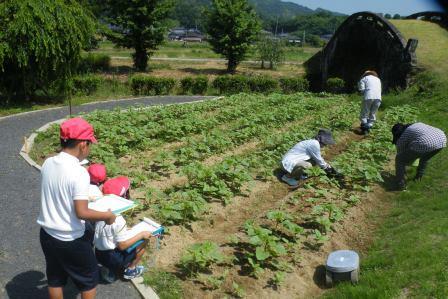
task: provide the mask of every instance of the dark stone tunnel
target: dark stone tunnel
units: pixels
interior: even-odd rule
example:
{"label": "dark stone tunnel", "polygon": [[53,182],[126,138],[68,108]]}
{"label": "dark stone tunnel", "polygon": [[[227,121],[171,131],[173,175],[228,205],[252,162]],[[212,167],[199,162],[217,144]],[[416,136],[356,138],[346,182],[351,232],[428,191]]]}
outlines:
{"label": "dark stone tunnel", "polygon": [[390,22],[378,15],[368,12],[361,12],[348,17],[336,32],[325,48],[305,63],[308,80],[310,80],[312,90],[319,91],[325,89],[325,84],[328,78],[336,77],[344,79],[346,92],[353,91],[362,74],[367,70],[376,70],[383,84],[383,91],[392,88],[406,88],[410,72],[416,64],[415,50],[417,45],[417,40],[411,39],[406,43],[400,33]]}

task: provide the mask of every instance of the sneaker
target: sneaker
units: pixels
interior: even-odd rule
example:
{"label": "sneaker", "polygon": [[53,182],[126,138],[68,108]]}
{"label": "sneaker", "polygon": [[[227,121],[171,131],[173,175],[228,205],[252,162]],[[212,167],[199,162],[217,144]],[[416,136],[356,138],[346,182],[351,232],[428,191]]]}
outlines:
{"label": "sneaker", "polygon": [[142,271],[142,273],[145,272],[146,269],[145,268],[143,265],[138,265],[135,267]]}
{"label": "sneaker", "polygon": [[296,179],[290,177],[285,174],[281,177],[282,181],[286,183],[290,186],[293,187],[297,187],[299,183]]}
{"label": "sneaker", "polygon": [[[126,268],[123,274],[123,278],[128,280],[136,278],[142,275],[143,273],[144,268],[145,267],[142,266],[138,267],[133,268],[135,269]],[[143,267],[143,269],[141,268]]]}
{"label": "sneaker", "polygon": [[112,283],[116,281],[117,279],[117,278],[114,272],[105,267],[102,267],[101,270],[101,276],[104,281],[108,283]]}

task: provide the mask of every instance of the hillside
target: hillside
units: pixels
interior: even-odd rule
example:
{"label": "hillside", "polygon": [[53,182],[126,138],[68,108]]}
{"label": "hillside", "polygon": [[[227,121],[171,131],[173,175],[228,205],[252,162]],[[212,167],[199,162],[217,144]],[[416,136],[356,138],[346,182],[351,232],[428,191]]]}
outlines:
{"label": "hillside", "polygon": [[276,18],[276,17],[288,19],[301,14],[310,14],[314,13],[314,10],[308,8],[291,2],[285,2],[278,0],[248,0],[255,8],[258,14],[263,18]]}
{"label": "hillside", "polygon": [[417,57],[419,66],[420,66],[438,73],[446,72],[448,69],[448,46],[448,31],[444,29],[435,23],[418,20],[391,20],[392,24],[397,27],[406,39],[413,38],[417,38],[419,42],[417,49]]}
{"label": "hillside", "polygon": [[[248,0],[254,7],[259,16],[265,21],[278,19],[285,20],[289,20],[298,15],[307,15],[324,11],[324,10],[320,9],[313,10],[309,8],[290,2],[284,2],[280,0]],[[211,4],[212,0],[176,0],[172,18],[179,22],[179,25],[187,27],[197,27],[202,29],[203,19],[204,18],[203,9]],[[340,14],[325,10],[328,13],[339,16]]]}

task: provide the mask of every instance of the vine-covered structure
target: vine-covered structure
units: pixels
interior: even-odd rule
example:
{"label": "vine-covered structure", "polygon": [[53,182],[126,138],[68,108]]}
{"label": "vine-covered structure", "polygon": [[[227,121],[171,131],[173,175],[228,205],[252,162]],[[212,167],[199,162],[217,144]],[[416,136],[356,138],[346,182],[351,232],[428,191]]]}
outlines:
{"label": "vine-covered structure", "polygon": [[305,64],[308,79],[311,83],[311,88],[316,91],[324,89],[327,78],[338,77],[344,79],[347,91],[353,90],[364,71],[369,69],[377,72],[382,80],[384,89],[397,88],[405,88],[408,83],[409,75],[416,64],[416,56],[415,51],[418,43],[416,39],[405,40],[397,28],[382,16],[369,12],[361,12],[352,15],[345,20],[337,30],[325,48],[308,60]]}

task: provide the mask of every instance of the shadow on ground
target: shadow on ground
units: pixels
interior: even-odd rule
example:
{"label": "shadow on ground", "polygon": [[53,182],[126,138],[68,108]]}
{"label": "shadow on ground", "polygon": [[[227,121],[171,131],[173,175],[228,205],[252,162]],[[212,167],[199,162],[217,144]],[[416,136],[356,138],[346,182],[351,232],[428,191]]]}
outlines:
{"label": "shadow on ground", "polygon": [[[32,298],[35,299],[48,299],[47,282],[45,278],[45,274],[39,271],[26,271],[28,272],[21,273],[17,275],[10,281],[6,284],[5,289],[7,294],[9,298],[14,299]],[[75,299],[79,293],[73,283],[69,280],[66,287],[64,289],[64,298],[69,299]]]}

